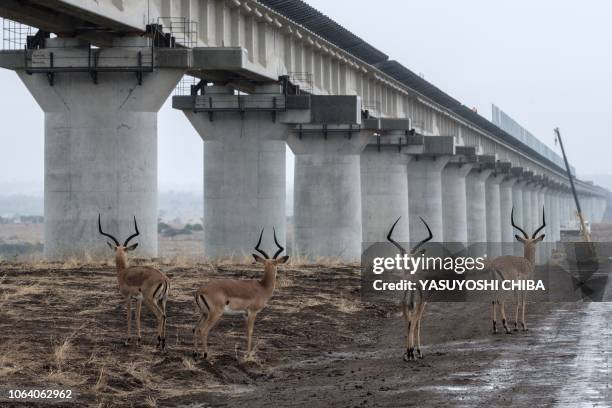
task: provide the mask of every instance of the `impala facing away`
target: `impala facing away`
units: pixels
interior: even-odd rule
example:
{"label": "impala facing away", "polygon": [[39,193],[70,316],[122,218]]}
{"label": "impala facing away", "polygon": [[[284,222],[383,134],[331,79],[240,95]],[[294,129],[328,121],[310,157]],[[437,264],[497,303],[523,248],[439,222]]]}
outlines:
{"label": "impala facing away", "polygon": [[127,310],[127,335],[126,346],[131,342],[131,321],[132,317],[131,308],[132,299],[136,299],[136,314],[137,344],[140,344],[141,337],[140,322],[141,307],[143,301],[155,316],[157,320],[157,347],[164,351],[165,347],[166,319],[166,305],[169,287],[169,279],[160,271],[154,268],[142,266],[128,267],[128,263],[126,253],[136,249],[138,243],[128,246],[129,242],[139,234],[135,216],[134,221],[135,233],[127,238],[122,246],[118,240],[111,235],[103,232],[99,214],[98,225],[100,234],[111,239],[114,243],[106,242],[115,253],[117,276],[119,291],[124,297]]}
{"label": "impala facing away", "polygon": [[[402,315],[406,323],[406,352],[403,356],[404,361],[415,360],[423,357],[421,350],[420,331],[421,321],[427,301],[427,293],[423,291],[419,285],[417,285],[417,290],[408,290],[404,291],[403,299],[400,305],[402,311]],[[418,251],[420,247],[432,239],[433,235],[429,226],[422,218],[420,218],[428,231],[428,237],[416,244],[410,251],[410,257],[416,257],[421,255],[425,250]],[[387,236],[387,240],[393,244],[400,252],[403,257],[407,252],[401,245],[392,239],[392,234],[395,227],[401,217],[395,221]],[[415,356],[414,335],[416,329],[416,354]],[[420,271],[417,271],[415,275],[410,275],[412,279],[416,279]]]}
{"label": "impala facing away", "polygon": [[208,356],[208,347],[207,343],[210,330],[215,326],[224,313],[233,314],[246,314],[247,352],[244,359],[252,358],[252,335],[256,315],[265,307],[272,296],[275,288],[277,272],[277,265],[286,263],[290,256],[277,257],[284,249],[278,242],[274,230],[274,240],[278,249],[271,259],[260,247],[264,230],[262,229],[260,236],[255,248],[265,258],[253,253],[255,261],[264,265],[264,272],[261,280],[244,280],[224,279],[212,281],[196,291],[195,300],[201,315],[194,329],[194,358],[198,358],[198,337],[201,337],[203,345],[203,356],[205,360]]}
{"label": "impala facing away", "polygon": [[[536,245],[544,239],[545,234],[537,235],[546,225],[544,208],[543,211],[543,224],[533,233],[531,237],[515,223],[512,208],[511,217],[512,226],[522,233],[523,236],[515,235],[516,239],[524,245],[524,257],[512,256],[503,256],[493,259],[490,264],[490,270],[494,277],[499,280],[509,280],[516,281],[533,279],[535,271],[535,257]],[[502,294],[499,291],[492,302],[493,309],[492,313],[493,325],[493,334],[498,333],[496,319],[496,308],[499,307],[501,312],[503,326],[506,334],[510,334],[507,324],[505,312],[505,301]],[[526,291],[522,290],[516,290],[516,310],[514,326],[514,330],[518,332],[519,306],[522,310],[521,323],[522,331],[528,331],[525,320]]]}

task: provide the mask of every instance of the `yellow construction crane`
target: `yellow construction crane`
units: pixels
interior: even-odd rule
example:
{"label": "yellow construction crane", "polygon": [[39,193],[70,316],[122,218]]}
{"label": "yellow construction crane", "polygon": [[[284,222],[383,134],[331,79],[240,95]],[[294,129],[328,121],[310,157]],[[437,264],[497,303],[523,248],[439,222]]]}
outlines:
{"label": "yellow construction crane", "polygon": [[591,234],[586,225],[586,222],[583,214],[581,208],[577,193],[576,192],[573,178],[569,164],[561,137],[559,128],[555,128],[554,130],[562,152],[569,181],[576,206],[577,211],[576,214],[579,220],[580,224],[581,234],[585,242],[592,242]]}

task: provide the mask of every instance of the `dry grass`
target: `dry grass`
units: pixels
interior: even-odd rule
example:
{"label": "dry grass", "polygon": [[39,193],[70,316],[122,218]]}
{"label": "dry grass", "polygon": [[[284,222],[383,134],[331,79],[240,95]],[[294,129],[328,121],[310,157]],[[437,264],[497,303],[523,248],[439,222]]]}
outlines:
{"label": "dry grass", "polygon": [[37,284],[29,284],[31,285],[20,286],[11,288],[10,290],[6,289],[3,291],[0,297],[0,309],[7,309],[9,304],[16,301],[22,300],[25,298],[40,294],[45,292],[47,290],[45,288]]}
{"label": "dry grass", "polygon": [[106,387],[107,379],[107,375],[106,370],[104,366],[102,366],[97,380],[93,388],[93,390],[97,393],[102,392]]}
{"label": "dry grass", "polygon": [[335,303],[335,306],[343,313],[354,313],[362,310],[362,308],[358,301],[346,299],[341,293],[340,296]]}
{"label": "dry grass", "polygon": [[[172,292],[168,306],[169,313],[167,339],[168,351],[162,355],[156,352],[154,318],[147,309],[143,308],[143,345],[125,347],[125,308],[117,291],[115,272],[110,260],[79,262],[70,259],[64,263],[36,262],[37,269],[28,264],[5,263],[0,266],[0,300],[6,307],[0,309],[0,382],[7,385],[38,384],[73,388],[84,406],[129,406],[133,404],[167,407],[169,399],[175,399],[175,406],[182,406],[191,392],[200,396],[202,391],[216,393],[232,392],[237,387],[256,387],[257,382],[277,365],[313,350],[319,343],[327,348],[330,341],[337,343],[353,334],[344,327],[347,315],[342,315],[338,309],[350,310],[350,291],[336,307],[335,287],[357,287],[359,282],[354,271],[340,268],[338,273],[316,266],[295,267],[284,264],[279,270],[279,289],[257,321],[252,356],[245,356],[246,344],[243,319],[231,316],[224,318],[211,334],[209,341],[212,354],[212,364],[192,359],[192,329],[198,317],[194,314],[193,290],[210,279],[229,278],[245,279],[261,277],[263,267],[249,261],[242,264],[197,263],[184,268],[155,260],[171,279]],[[330,312],[324,314],[303,305],[319,305]],[[317,326],[303,324],[310,319],[318,319]],[[307,332],[307,336],[292,334]]]}

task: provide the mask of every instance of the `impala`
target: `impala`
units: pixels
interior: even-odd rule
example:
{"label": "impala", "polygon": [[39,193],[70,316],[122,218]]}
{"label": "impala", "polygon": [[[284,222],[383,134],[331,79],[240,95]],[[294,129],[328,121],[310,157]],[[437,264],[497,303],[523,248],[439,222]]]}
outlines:
{"label": "impala", "polygon": [[115,252],[115,257],[118,287],[125,300],[127,311],[127,335],[126,346],[131,342],[131,325],[132,315],[131,310],[132,300],[136,299],[136,314],[137,344],[140,344],[141,336],[140,318],[142,302],[144,302],[157,319],[157,348],[165,350],[166,318],[166,305],[169,288],[169,279],[160,271],[151,267],[142,266],[128,267],[127,252],[135,251],[139,243],[128,246],[129,242],[139,234],[136,218],[134,216],[134,223],[135,233],[128,237],[122,246],[113,235],[103,232],[101,224],[101,218],[99,214],[98,225],[100,234],[111,239],[113,243],[107,242],[108,246]]}
{"label": "impala", "polygon": [[[522,233],[522,236],[515,235],[516,239],[524,245],[524,256],[503,256],[493,259],[490,264],[490,270],[494,277],[499,280],[509,280],[513,281],[533,279],[535,271],[535,257],[536,245],[544,239],[545,234],[537,235],[546,225],[544,208],[543,211],[543,223],[530,237],[526,232],[515,223],[512,208],[511,215],[511,220],[512,226]],[[507,324],[505,312],[505,301],[502,293],[498,291],[492,303],[493,334],[498,333],[496,320],[497,308],[500,308],[502,319],[502,323],[506,334],[510,334]],[[528,331],[525,320],[526,291],[522,290],[516,290],[516,310],[514,326],[514,330],[518,332],[519,307],[522,311],[521,316],[521,325],[523,331]]]}
{"label": "impala", "polygon": [[[408,290],[404,291],[403,299],[400,304],[402,315],[406,323],[406,352],[403,356],[404,361],[416,360],[417,358],[424,358],[421,351],[420,332],[421,322],[427,301],[427,294],[422,290],[420,285],[417,285],[417,290]],[[433,235],[429,226],[422,218],[420,218],[427,229],[428,233],[428,237],[416,244],[410,251],[410,257],[420,256],[425,250],[419,251],[420,247],[432,239]],[[392,234],[396,225],[400,221],[399,217],[392,226],[387,236],[387,240],[393,244],[400,252],[402,256],[408,252],[392,238]],[[416,356],[415,353],[415,343],[414,345],[415,329],[416,331]],[[415,274],[410,276],[416,277],[419,271]]]}
{"label": "impala", "polygon": [[264,230],[262,229],[260,236],[255,248],[263,257],[253,253],[255,261],[264,265],[264,272],[261,280],[244,280],[224,279],[211,281],[196,291],[195,296],[195,301],[201,316],[194,329],[194,358],[198,358],[198,337],[201,337],[205,360],[208,356],[208,336],[210,331],[217,323],[224,313],[233,314],[244,314],[246,318],[247,351],[244,359],[252,358],[252,335],[256,315],[265,307],[272,296],[275,288],[278,265],[286,263],[290,256],[277,257],[285,249],[279,244],[274,229],[274,241],[278,248],[272,259],[260,247]]}

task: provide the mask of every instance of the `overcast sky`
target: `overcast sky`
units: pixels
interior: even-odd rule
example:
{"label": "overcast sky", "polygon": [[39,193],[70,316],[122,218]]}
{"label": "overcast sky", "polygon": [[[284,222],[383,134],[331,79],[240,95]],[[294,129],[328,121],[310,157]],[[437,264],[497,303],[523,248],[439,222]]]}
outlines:
{"label": "overcast sky", "polygon": [[[609,156],[612,151],[611,133],[608,120],[612,115],[612,57],[610,53],[612,2],[604,0],[587,0],[579,3],[567,0],[519,0],[500,2],[485,0],[430,0],[426,1],[384,0],[306,0],[312,5],[370,43],[470,107],[476,107],[479,113],[490,119],[490,103],[495,103],[543,141],[554,148],[553,127],[560,126],[572,162],[580,174],[612,174]],[[2,123],[0,135],[0,181],[1,193],[42,191],[43,171],[43,113],[13,72],[0,69],[0,116]],[[181,113],[172,110],[168,101],[159,114],[159,183],[161,189],[202,190],[202,141]]]}

